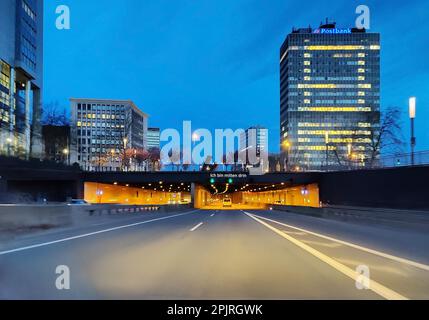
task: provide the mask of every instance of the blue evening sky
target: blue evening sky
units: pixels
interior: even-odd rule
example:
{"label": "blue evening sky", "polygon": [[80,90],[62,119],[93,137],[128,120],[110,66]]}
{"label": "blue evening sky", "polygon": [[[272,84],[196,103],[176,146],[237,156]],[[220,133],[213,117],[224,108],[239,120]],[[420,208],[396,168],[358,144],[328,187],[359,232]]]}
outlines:
{"label": "blue evening sky", "polygon": [[[414,95],[418,97],[417,133],[419,150],[429,150],[429,130],[425,127],[429,116],[429,25],[428,20],[429,4],[428,0],[398,1],[373,1],[335,0],[327,1],[243,0],[49,0],[45,2],[45,72],[44,95],[45,103],[56,102],[69,109],[69,97],[130,99],[151,116],[149,125],[164,128],[181,128],[183,120],[193,120],[193,128],[245,128],[252,125],[262,125],[270,129],[270,150],[278,152],[279,134],[279,48],[292,27],[316,26],[327,17],[334,19],[340,28],[353,26],[356,18],[355,9],[359,4],[367,4],[371,10],[371,31],[382,33],[382,107],[394,105],[403,108],[404,137],[409,138],[409,127],[407,109],[408,97]],[[62,4],[69,5],[71,12],[71,30],[61,31],[55,28],[55,7]]]}

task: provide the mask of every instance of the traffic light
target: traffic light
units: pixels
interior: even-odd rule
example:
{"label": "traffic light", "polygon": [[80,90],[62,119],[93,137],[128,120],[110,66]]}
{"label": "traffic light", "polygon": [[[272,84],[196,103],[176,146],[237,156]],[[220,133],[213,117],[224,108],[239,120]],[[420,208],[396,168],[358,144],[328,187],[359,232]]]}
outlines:
{"label": "traffic light", "polygon": [[210,181],[211,184],[214,184],[215,183],[215,179],[213,178],[211,178]]}
{"label": "traffic light", "polygon": [[233,179],[231,178],[229,178],[228,181],[229,184],[232,184],[233,183]]}

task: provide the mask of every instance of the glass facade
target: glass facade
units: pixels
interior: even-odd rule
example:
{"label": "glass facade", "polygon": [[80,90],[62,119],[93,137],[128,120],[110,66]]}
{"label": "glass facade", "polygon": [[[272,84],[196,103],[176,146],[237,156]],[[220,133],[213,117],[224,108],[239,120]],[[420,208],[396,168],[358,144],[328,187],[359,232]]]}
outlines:
{"label": "glass facade", "polygon": [[3,61],[0,60],[0,123],[2,128],[9,125],[10,121],[10,83],[11,69],[9,65]]}
{"label": "glass facade", "polygon": [[43,0],[13,0],[0,2],[0,37],[6,35],[0,42],[0,146],[0,154],[22,158],[41,158],[43,149],[41,139],[41,121],[42,107],[41,94],[43,83],[43,61],[42,57],[43,49]]}
{"label": "glass facade", "polygon": [[[380,109],[380,35],[375,33],[367,33],[363,30],[349,29],[347,33],[324,33],[317,29],[306,28],[295,30],[288,36],[281,49],[280,58],[281,97],[280,122],[282,149],[290,166],[308,170],[332,169],[346,165],[349,160],[360,166],[365,166],[366,162],[371,156],[371,148],[372,138],[379,127]],[[336,30],[335,25],[327,25],[320,28]]]}
{"label": "glass facade", "polygon": [[[264,173],[267,172],[269,164],[267,160],[264,164],[264,155],[268,153],[268,130],[261,126],[254,126],[245,130],[243,134],[240,137],[240,148],[239,153],[244,153],[246,156],[246,161],[245,165],[249,168],[259,168],[263,174]],[[255,156],[261,161],[258,165],[253,165],[249,155],[251,154]]]}
{"label": "glass facade", "polygon": [[37,12],[36,14],[37,6],[37,0],[17,0],[17,21],[18,31],[16,37],[17,44],[16,47],[16,58],[28,68],[34,72],[36,71],[37,63]]}

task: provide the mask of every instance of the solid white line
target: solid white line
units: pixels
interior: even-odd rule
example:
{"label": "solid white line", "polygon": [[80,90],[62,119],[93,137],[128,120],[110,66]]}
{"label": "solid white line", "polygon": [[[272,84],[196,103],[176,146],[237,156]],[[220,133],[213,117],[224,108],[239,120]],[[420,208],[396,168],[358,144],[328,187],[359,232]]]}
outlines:
{"label": "solid white line", "polygon": [[0,256],[9,254],[23,251],[42,247],[51,245],[79,239],[96,235],[114,231],[127,228],[133,227],[146,224],[153,222],[169,219],[186,215],[199,211],[198,209],[193,211],[184,213],[160,218],[153,219],[141,222],[120,226],[89,233],[84,234],[76,236],[65,238],[53,241],[38,244],[19,248],[0,252]]}
{"label": "solid white line", "polygon": [[[249,213],[243,212],[248,216],[269,229],[306,251],[327,264],[333,268],[347,276],[355,281],[357,281],[361,276],[357,272],[309,246],[285,233],[280,230],[273,227],[267,223]],[[370,280],[369,290],[371,290],[375,293],[386,299],[391,300],[409,300],[406,297],[388,288],[373,280]]]}
{"label": "solid white line", "polygon": [[213,214],[209,217],[214,217],[216,215],[214,214]]}
{"label": "solid white line", "polygon": [[375,250],[358,245],[348,242],[327,236],[307,230],[286,224],[282,223],[278,221],[256,215],[254,215],[255,217],[281,225],[295,230],[305,232],[312,235],[332,241],[354,248],[365,252],[380,256],[381,257],[405,264],[428,271],[429,271],[429,265],[427,265],[410,260],[385,253]]}
{"label": "solid white line", "polygon": [[202,221],[201,223],[200,223],[190,230],[190,232],[194,232],[195,231],[204,224],[203,223]]}

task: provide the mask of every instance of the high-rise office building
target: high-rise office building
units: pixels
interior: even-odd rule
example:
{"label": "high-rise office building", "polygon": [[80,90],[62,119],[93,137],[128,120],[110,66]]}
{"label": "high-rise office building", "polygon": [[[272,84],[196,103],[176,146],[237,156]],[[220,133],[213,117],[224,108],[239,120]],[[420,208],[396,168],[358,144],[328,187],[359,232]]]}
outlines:
{"label": "high-rise office building", "polygon": [[148,128],[147,137],[147,150],[155,148],[160,149],[160,129],[158,128]]}
{"label": "high-rise office building", "polygon": [[43,62],[43,0],[9,0],[0,2],[0,153],[26,158],[31,156],[40,158],[42,153],[41,130],[40,121],[42,110]]}
{"label": "high-rise office building", "polygon": [[258,174],[263,174],[267,172],[269,168],[268,157],[268,130],[261,126],[252,126],[247,129],[241,134],[240,139],[240,148],[239,152],[240,156],[240,160],[245,160],[244,164],[249,171],[253,174],[260,173]]}
{"label": "high-rise office building", "polygon": [[114,171],[121,170],[130,171],[145,170],[146,163],[141,156],[143,150],[147,149],[147,141],[148,115],[141,111],[132,101],[116,100],[84,99],[71,99],[71,162],[79,164],[84,170],[93,171]]}
{"label": "high-rise office building", "polygon": [[340,29],[333,23],[328,23],[316,29],[309,28],[295,29],[287,37],[281,48],[280,57],[281,105],[280,110],[282,151],[289,168],[314,170],[338,168],[352,162],[363,167],[371,156],[371,139],[379,128],[380,116],[380,34],[352,28]]}

